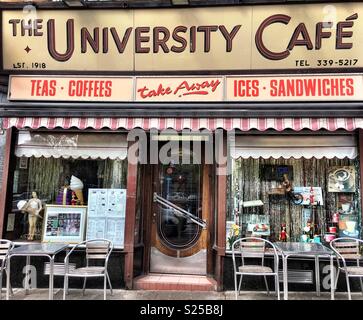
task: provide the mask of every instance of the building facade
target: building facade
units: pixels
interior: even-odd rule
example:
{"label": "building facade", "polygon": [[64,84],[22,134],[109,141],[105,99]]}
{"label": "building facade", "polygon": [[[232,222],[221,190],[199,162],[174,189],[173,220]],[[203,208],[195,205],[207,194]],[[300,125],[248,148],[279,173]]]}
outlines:
{"label": "building facade", "polygon": [[[361,175],[363,75],[361,3],[319,3],[260,5],[256,4],[157,8],[123,8],[89,7],[63,10],[62,4],[45,4],[23,10],[21,5],[2,5],[2,75],[7,81],[8,92],[1,97],[2,128],[6,131],[0,216],[0,231],[3,237],[21,243],[29,241],[28,225],[19,201],[30,199],[34,190],[43,204],[42,219],[38,219],[34,241],[52,242],[63,241],[74,242],[97,237],[113,239],[115,246],[110,275],[115,286],[144,289],[161,289],[160,284],[151,286],[142,279],[155,274],[199,275],[207,279],[194,290],[223,290],[233,288],[230,242],[237,236],[258,235],[274,241],[281,240],[281,231],[285,227],[288,241],[327,241],[337,236],[360,238],[362,217]],[[312,262],[296,260],[296,267],[303,277]],[[297,199],[288,197],[283,187],[287,179],[293,186]],[[169,289],[185,290],[186,286],[170,284]],[[322,259],[320,267],[323,273],[326,262]],[[249,287],[257,288],[260,284],[251,282]]]}

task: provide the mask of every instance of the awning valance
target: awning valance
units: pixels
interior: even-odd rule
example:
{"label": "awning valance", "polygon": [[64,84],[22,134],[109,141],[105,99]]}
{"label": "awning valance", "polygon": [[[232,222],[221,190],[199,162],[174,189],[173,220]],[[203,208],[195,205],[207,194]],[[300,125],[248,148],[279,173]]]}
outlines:
{"label": "awning valance", "polygon": [[33,132],[23,130],[19,132],[15,149],[15,155],[19,157],[51,157],[58,158],[107,159],[125,159],[127,156],[127,140],[126,135],[120,134],[88,133],[76,134],[78,133],[40,132]]}
{"label": "awning valance", "polygon": [[296,136],[286,135],[271,136],[265,135],[243,135],[235,137],[234,146],[231,150],[231,156],[234,158],[266,158],[283,158],[287,159],[292,158],[304,158],[309,159],[314,157],[318,159],[325,158],[337,158],[342,159],[347,157],[351,159],[356,158],[358,153],[356,137],[353,135],[322,135],[318,136],[306,135],[300,135]]}
{"label": "awning valance", "polygon": [[14,127],[19,129],[26,128],[36,129],[43,128],[51,129],[58,128],[62,128],[66,129],[73,128],[84,129],[88,128],[99,129],[107,128],[113,130],[123,129],[130,130],[134,128],[141,128],[147,130],[154,128],[160,130],[171,128],[177,130],[187,129],[196,130],[205,129],[214,130],[218,128],[222,128],[226,130],[231,130],[236,129],[244,131],[248,131],[254,129],[261,131],[265,131],[269,129],[273,129],[280,131],[287,129],[298,131],[305,129],[316,131],[321,129],[325,129],[329,131],[334,131],[341,129],[352,131],[359,128],[363,128],[363,118],[130,118],[94,118],[44,117],[17,117],[13,118],[3,118],[3,129]]}

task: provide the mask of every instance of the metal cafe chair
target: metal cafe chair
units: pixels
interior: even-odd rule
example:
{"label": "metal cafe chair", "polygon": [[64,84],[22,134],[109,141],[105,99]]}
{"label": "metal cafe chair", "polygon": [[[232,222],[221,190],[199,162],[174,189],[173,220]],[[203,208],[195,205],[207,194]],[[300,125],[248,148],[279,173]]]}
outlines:
{"label": "metal cafe chair", "polygon": [[[232,255],[234,270],[235,296],[237,301],[242,282],[243,275],[252,276],[263,276],[267,290],[267,294],[269,294],[269,289],[266,277],[269,276],[274,276],[275,280],[275,288],[278,300],[280,300],[279,275],[278,276],[279,257],[275,246],[269,241],[262,238],[252,237],[248,237],[244,238],[241,238],[235,241],[232,246]],[[274,264],[273,269],[264,265],[264,256],[265,258],[266,247],[273,248]],[[261,264],[247,264],[246,261],[248,258],[261,259]],[[237,284],[238,276],[240,276],[239,284],[237,289]],[[236,262],[239,256],[241,259],[241,263]]]}
{"label": "metal cafe chair", "polygon": [[[2,291],[3,275],[4,271],[6,273],[11,271],[7,270],[7,266],[8,258],[10,252],[14,247],[14,246],[13,242],[4,239],[0,239],[0,260],[1,264],[0,275],[0,301],[2,298]],[[10,291],[12,295],[13,293],[11,286],[10,285]]]}
{"label": "metal cafe chair", "polygon": [[[351,295],[349,279],[351,277],[360,278],[360,284],[363,295],[363,285],[362,281],[363,275],[363,266],[360,265],[360,260],[362,259],[362,255],[360,253],[360,249],[363,244],[363,240],[344,237],[335,239],[330,242],[330,246],[335,253],[337,257],[338,271],[336,277],[334,286],[334,290],[336,290],[338,278],[341,271],[345,273],[347,286],[348,295],[348,299],[351,300]],[[353,261],[356,265],[351,265]]]}
{"label": "metal cafe chair", "polygon": [[[113,249],[113,245],[112,241],[105,239],[93,239],[91,240],[87,240],[80,243],[73,247],[66,256],[64,262],[65,267],[63,300],[65,300],[66,296],[68,292],[68,282],[70,277],[84,278],[83,287],[83,295],[85,294],[86,284],[87,278],[104,277],[104,300],[106,300],[107,280],[110,288],[111,295],[113,295],[113,292],[107,268],[108,264],[109,257]],[[78,248],[85,245],[86,249],[86,266],[70,270],[69,265],[69,259],[72,253]],[[102,265],[93,265],[90,261],[100,261]]]}

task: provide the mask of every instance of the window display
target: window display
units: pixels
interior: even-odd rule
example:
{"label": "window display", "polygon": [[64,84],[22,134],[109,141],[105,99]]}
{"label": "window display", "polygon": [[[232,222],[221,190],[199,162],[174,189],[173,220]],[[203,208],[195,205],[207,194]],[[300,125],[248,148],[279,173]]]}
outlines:
{"label": "window display", "polygon": [[[46,156],[42,156],[28,146],[21,145],[22,137],[29,133],[20,131],[16,151],[16,161],[14,173],[12,207],[8,214],[9,227],[6,231],[5,237],[12,240],[42,241],[42,235],[50,236],[50,229],[45,233],[42,217],[44,209],[50,205],[68,206],[71,210],[82,205],[87,206],[89,189],[96,188],[106,189],[111,188],[126,188],[127,170],[127,160],[118,158],[112,159],[106,157],[116,157],[124,154],[122,153],[113,154],[110,145],[110,152],[100,154],[98,148],[95,153],[91,154],[93,140],[90,140],[92,134],[85,134],[87,141],[79,146],[63,146],[59,144],[55,145],[37,146],[40,153],[45,148],[47,152]],[[110,136],[103,134],[93,134],[98,144],[106,145],[103,141]],[[31,136],[37,137],[50,136],[45,133],[36,134],[31,132]],[[119,136],[111,135],[110,141],[120,140]],[[72,157],[73,151],[77,151],[77,158]],[[77,135],[79,141],[84,138],[82,134]],[[50,216],[55,226],[54,216]],[[103,158],[94,158],[95,155]],[[63,222],[68,220],[61,218]],[[61,233],[66,231],[59,229]],[[115,149],[121,151],[120,147]],[[84,159],[88,153],[88,158]],[[109,225],[109,230],[113,229]]]}
{"label": "window display", "polygon": [[[325,158],[319,159],[313,158],[287,159],[259,158],[255,159],[251,158],[238,158],[233,160],[233,172],[230,178],[228,215],[227,221],[235,223],[239,226],[242,236],[259,235],[274,241],[295,241],[318,242],[332,239],[332,235],[339,236],[359,237],[360,231],[360,211],[359,176],[354,173],[359,171],[359,159],[337,158],[329,159]],[[249,208],[248,213],[239,203],[260,199],[264,206]],[[301,195],[301,201],[294,201],[286,194],[286,179],[290,183],[293,196]],[[333,184],[337,189],[332,190],[332,174],[338,177]],[[251,216],[262,217],[251,220]],[[277,171],[277,168],[284,168],[284,170]],[[281,176],[287,178],[281,180]]]}

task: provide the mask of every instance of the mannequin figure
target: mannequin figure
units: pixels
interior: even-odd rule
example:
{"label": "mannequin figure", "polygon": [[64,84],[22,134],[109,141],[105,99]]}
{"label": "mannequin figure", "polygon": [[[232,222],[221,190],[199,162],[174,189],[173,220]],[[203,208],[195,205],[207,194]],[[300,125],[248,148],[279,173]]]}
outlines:
{"label": "mannequin figure", "polygon": [[25,211],[28,213],[29,229],[28,236],[28,240],[32,241],[34,238],[36,230],[36,225],[38,218],[42,218],[39,213],[42,209],[42,203],[40,199],[38,199],[37,194],[34,190],[32,193],[32,198],[28,201],[23,209]]}

